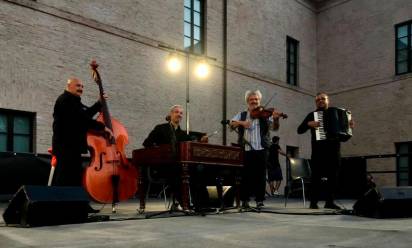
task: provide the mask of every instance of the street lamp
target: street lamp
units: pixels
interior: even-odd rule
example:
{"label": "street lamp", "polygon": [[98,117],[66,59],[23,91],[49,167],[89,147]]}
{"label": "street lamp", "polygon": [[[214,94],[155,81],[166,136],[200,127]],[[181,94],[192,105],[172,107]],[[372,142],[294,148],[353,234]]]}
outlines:
{"label": "street lamp", "polygon": [[204,61],[199,62],[196,66],[195,71],[196,75],[200,78],[206,78],[208,76],[209,72],[209,65]]}
{"label": "street lamp", "polygon": [[189,134],[190,126],[190,110],[189,112],[190,104],[189,88],[190,78],[190,59],[192,58],[197,60],[195,67],[195,74],[198,78],[203,79],[207,77],[209,73],[209,66],[205,59],[217,60],[214,58],[192,53],[185,50],[181,50],[179,49],[173,48],[159,44],[159,47],[163,48],[171,52],[168,57],[167,62],[167,68],[173,73],[177,73],[181,68],[181,61],[178,55],[183,55],[186,60],[186,64],[185,62],[186,68],[185,72],[186,74],[186,102],[185,106],[186,130],[187,134]]}
{"label": "street lamp", "polygon": [[176,73],[180,71],[182,66],[182,64],[178,56],[179,55],[175,53],[171,53],[168,58],[167,63],[168,70],[174,73]]}

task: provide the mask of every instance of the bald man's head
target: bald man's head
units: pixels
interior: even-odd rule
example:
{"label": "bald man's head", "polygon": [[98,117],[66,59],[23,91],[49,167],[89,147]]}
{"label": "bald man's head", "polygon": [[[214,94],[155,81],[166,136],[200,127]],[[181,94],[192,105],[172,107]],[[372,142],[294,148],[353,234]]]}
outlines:
{"label": "bald man's head", "polygon": [[67,82],[66,90],[72,94],[80,97],[82,95],[83,91],[83,84],[81,80],[77,78],[69,78]]}

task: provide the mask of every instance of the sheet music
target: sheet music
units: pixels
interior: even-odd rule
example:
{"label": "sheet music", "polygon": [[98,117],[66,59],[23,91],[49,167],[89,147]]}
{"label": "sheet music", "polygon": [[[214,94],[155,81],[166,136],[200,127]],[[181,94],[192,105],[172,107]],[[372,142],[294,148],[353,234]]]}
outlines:
{"label": "sheet music", "polygon": [[317,141],[321,140],[325,140],[326,138],[326,134],[324,129],[323,112],[324,111],[318,111],[314,112],[314,121],[316,121],[320,122],[320,126],[315,130],[316,138]]}

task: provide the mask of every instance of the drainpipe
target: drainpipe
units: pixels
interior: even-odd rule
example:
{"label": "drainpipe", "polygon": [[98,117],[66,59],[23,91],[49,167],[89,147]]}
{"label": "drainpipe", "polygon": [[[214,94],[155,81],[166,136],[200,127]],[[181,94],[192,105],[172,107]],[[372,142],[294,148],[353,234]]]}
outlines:
{"label": "drainpipe", "polygon": [[[222,120],[227,120],[227,0],[223,0],[223,95],[223,105]],[[227,131],[226,124],[222,124],[222,131],[223,145],[227,145]]]}

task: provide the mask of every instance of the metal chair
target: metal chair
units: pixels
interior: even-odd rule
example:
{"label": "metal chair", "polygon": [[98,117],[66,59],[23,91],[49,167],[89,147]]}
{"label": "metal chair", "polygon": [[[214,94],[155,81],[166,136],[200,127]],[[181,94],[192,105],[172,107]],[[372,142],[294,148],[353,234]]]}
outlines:
{"label": "metal chair", "polygon": [[167,183],[167,182],[166,178],[162,177],[158,177],[156,174],[156,170],[152,170],[152,168],[151,167],[147,167],[147,182],[148,184],[146,194],[146,200],[148,199],[150,192],[150,191],[152,184],[160,184],[161,186],[161,191],[158,193],[157,198],[159,198],[163,195],[165,207],[167,209],[171,208],[170,207],[170,199],[169,202],[166,193],[166,191],[169,186]]}
{"label": "metal chair", "polygon": [[306,207],[305,184],[310,184],[311,172],[309,161],[307,159],[299,158],[288,158],[286,165],[286,183],[284,193],[285,191],[285,208],[287,205],[287,201],[291,193],[298,191],[302,191],[303,203],[304,207]]}

